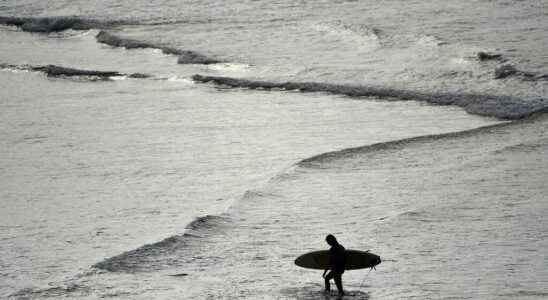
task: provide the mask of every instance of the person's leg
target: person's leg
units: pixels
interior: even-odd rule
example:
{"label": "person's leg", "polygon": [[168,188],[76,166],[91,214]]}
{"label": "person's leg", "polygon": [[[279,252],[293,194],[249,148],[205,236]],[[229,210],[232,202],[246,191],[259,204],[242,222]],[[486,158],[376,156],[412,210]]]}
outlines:
{"label": "person's leg", "polygon": [[337,273],[333,275],[334,280],[340,295],[343,295],[344,293],[342,283],[342,273]]}
{"label": "person's leg", "polygon": [[329,282],[333,277],[333,273],[331,270],[325,277],[325,289],[326,291],[330,291],[330,282]]}

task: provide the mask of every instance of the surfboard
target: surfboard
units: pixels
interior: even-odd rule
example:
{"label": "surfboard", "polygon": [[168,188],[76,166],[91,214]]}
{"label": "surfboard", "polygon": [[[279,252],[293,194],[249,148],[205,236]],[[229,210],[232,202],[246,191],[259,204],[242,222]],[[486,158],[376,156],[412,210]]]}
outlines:
{"label": "surfboard", "polygon": [[[346,250],[346,261],[345,270],[350,270],[367,268],[371,268],[381,263],[380,256],[366,251],[350,250]],[[329,250],[321,250],[319,251],[309,252],[298,257],[295,261],[296,265],[304,268],[324,270],[329,267]]]}

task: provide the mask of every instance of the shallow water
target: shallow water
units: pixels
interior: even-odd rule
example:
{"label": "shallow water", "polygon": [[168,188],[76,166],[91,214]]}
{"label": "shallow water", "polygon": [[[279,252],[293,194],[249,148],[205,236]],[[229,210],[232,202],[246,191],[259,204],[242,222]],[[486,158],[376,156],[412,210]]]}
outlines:
{"label": "shallow water", "polygon": [[[0,7],[0,17],[31,17],[31,25],[0,27],[1,152],[0,207],[0,296],[18,298],[210,298],[311,299],[336,297],[322,294],[321,274],[293,266],[293,259],[303,252],[326,248],[323,237],[333,232],[347,248],[369,250],[384,258],[377,271],[352,271],[344,274],[348,299],[455,298],[546,298],[546,234],[546,117],[528,115],[546,109],[546,6],[543,2],[475,1],[459,4],[390,1],[381,3],[355,2],[164,2],[160,4],[136,1],[114,5],[109,1],[6,1]],[[46,76],[39,66],[54,65],[81,70],[117,71],[123,76]],[[140,41],[146,48],[129,50],[100,43],[94,38],[103,29],[124,41]],[[31,33],[22,31],[52,23],[52,16],[76,16],[76,23],[59,18],[72,29],[49,33]],[[186,51],[223,61],[215,64],[183,63],[178,55],[162,53],[163,49]],[[253,86],[193,82],[194,74],[249,80]],[[518,71],[503,79],[494,79],[495,69],[511,64]],[[376,92],[365,97],[346,92],[358,86],[361,90],[390,91],[390,98]],[[477,114],[528,119],[509,124],[499,119],[468,114],[457,105]],[[481,62],[476,55],[482,50],[502,57]],[[335,88],[312,89],[299,83],[304,81]],[[132,73],[148,74],[149,78],[127,78]],[[453,104],[458,106],[433,106],[427,102]],[[270,86],[286,81],[284,88]]]}

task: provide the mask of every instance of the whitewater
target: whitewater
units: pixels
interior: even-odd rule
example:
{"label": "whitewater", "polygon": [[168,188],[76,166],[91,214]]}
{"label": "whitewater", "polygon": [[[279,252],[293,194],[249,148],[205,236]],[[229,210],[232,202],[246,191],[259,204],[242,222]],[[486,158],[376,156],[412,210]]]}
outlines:
{"label": "whitewater", "polygon": [[347,271],[343,277],[347,299],[542,299],[548,297],[548,211],[546,175],[548,164],[548,109],[547,4],[542,1],[468,1],[464,3],[433,1],[129,1],[5,1],[0,4],[0,298],[15,299],[174,299],[339,299],[335,294],[324,294],[321,272],[299,268],[292,261],[305,252],[328,248],[324,236],[332,233],[348,249],[371,250],[383,260],[376,270]]}

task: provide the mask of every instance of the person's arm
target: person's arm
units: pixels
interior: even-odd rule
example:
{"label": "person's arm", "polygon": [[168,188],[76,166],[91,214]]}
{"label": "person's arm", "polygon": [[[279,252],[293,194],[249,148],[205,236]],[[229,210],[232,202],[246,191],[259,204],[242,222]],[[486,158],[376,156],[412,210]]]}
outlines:
{"label": "person's arm", "polygon": [[333,268],[333,259],[331,251],[331,249],[328,256],[328,266],[324,271],[323,275],[321,276],[325,278],[326,273],[331,269]]}

